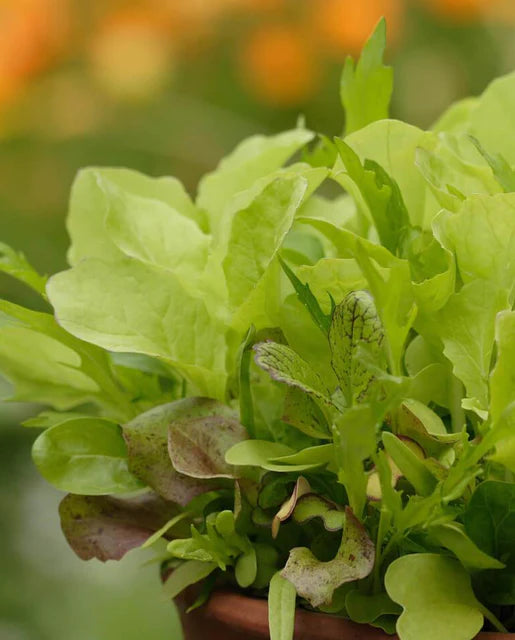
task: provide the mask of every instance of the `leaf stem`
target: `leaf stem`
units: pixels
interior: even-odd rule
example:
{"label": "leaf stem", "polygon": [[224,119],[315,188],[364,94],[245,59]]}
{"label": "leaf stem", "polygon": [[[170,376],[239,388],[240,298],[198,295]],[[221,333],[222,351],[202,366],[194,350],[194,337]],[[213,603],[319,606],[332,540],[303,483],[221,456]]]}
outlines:
{"label": "leaf stem", "polygon": [[508,631],[505,627],[492,612],[488,609],[481,603],[479,603],[479,608],[481,612],[484,616],[493,626],[496,630],[502,633],[508,633]]}

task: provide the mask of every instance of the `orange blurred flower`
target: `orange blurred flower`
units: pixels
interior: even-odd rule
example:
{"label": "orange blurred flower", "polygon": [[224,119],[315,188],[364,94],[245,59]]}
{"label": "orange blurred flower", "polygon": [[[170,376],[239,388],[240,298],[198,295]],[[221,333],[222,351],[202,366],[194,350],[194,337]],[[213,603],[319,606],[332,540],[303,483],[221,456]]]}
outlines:
{"label": "orange blurred flower", "polygon": [[318,82],[318,71],[312,50],[302,29],[290,24],[276,24],[257,27],[246,39],[240,57],[240,66],[243,82],[255,96],[264,102],[274,106],[287,106],[299,104],[307,100],[315,90]]}
{"label": "orange blurred flower", "polygon": [[141,98],[150,96],[161,90],[167,82],[172,70],[173,62],[171,24],[167,13],[145,7],[137,7],[118,10],[108,14],[90,43],[90,58],[94,74],[107,91],[121,97],[132,98]]}
{"label": "orange blurred flower", "polygon": [[427,5],[434,11],[448,18],[462,20],[475,20],[483,14],[488,9],[493,5],[499,4],[497,0],[422,0]]}
{"label": "orange blurred flower", "polygon": [[338,57],[349,53],[357,55],[378,21],[382,16],[386,17],[388,28],[388,42],[393,44],[401,32],[404,10],[403,0],[311,0],[310,7],[314,30],[322,44],[329,52]]}
{"label": "orange blurred flower", "polygon": [[0,103],[10,99],[22,89],[29,78],[49,65],[63,50],[68,38],[70,27],[68,4],[67,0],[0,0]]}

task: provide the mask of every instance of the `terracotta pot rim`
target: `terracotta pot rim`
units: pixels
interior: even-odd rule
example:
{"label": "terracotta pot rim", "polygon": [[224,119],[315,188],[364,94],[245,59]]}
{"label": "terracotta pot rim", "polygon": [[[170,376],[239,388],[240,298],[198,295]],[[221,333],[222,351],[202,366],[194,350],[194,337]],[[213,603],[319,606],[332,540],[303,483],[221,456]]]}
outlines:
{"label": "terracotta pot rim", "polygon": [[[239,592],[222,589],[214,592],[207,603],[203,608],[186,615],[201,615],[207,619],[223,624],[228,628],[248,634],[252,637],[268,638],[268,605],[266,600],[249,596]],[[295,638],[303,639],[314,638],[318,640],[339,640],[343,638],[347,640],[395,640],[397,636],[388,635],[381,630],[364,624],[358,624],[338,616],[310,611],[298,608],[296,613],[295,630]],[[515,634],[506,634],[491,632],[482,632],[477,636],[478,640],[515,640]]]}

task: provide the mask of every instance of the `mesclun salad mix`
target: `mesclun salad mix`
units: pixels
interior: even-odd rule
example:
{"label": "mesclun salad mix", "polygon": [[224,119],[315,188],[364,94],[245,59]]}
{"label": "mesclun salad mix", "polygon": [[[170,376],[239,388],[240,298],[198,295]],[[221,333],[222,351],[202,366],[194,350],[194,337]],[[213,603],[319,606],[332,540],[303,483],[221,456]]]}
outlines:
{"label": "mesclun salad mix", "polygon": [[48,304],[48,313],[37,312],[4,300],[0,302],[0,370],[13,386],[12,400],[42,403],[49,408],[24,424],[42,430],[33,446],[33,458],[43,477],[67,494],[60,504],[61,529],[80,558],[119,559],[133,547],[154,545],[164,572],[173,569],[163,588],[171,598],[200,581],[198,607],[218,585],[229,585],[257,598],[269,596],[272,640],[291,640],[296,605],[396,631],[402,640],[472,639],[481,628],[515,629],[515,235],[515,73],[494,81],[482,96],[453,105],[429,132],[388,118],[393,72],[382,63],[386,28],[381,21],[357,64],[346,62],[340,92],[346,115],[346,136],[331,141],[300,126],[283,134],[248,138],[201,181],[193,201],[176,178],[151,178],[126,169],[84,169],[73,184],[68,221],[70,268],[47,279],[37,274],[21,254],[1,245],[0,268],[37,291]]}

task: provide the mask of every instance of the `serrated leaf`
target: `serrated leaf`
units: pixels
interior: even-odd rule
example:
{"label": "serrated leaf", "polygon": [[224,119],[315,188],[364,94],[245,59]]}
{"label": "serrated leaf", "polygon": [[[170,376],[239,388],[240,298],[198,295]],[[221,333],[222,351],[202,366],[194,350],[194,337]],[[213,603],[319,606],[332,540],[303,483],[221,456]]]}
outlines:
{"label": "serrated leaf", "polygon": [[351,510],[347,507],[345,526],[340,547],[336,556],[333,560],[326,562],[319,561],[310,550],[304,547],[291,549],[287,564],[280,574],[294,585],[298,595],[306,599],[314,608],[331,604],[334,591],[342,584],[363,578],[370,574],[374,564],[375,548],[366,531],[353,514]]}
{"label": "serrated leaf", "polygon": [[369,388],[374,378],[373,373],[358,359],[358,347],[365,342],[371,352],[371,357],[377,356],[378,360],[383,339],[383,330],[373,301],[369,294],[363,291],[356,291],[348,294],[342,302],[335,307],[329,332],[329,340],[332,356],[331,364],[337,376],[348,407],[365,399]]}
{"label": "serrated leaf", "polygon": [[379,22],[374,31],[364,46],[359,60],[355,67],[353,58],[347,57],[341,80],[340,93],[346,116],[346,133],[348,134],[361,128],[377,120],[388,118],[389,108],[393,87],[393,68],[383,65],[383,57],[386,45],[386,23],[383,17]]}
{"label": "serrated leaf", "polygon": [[323,312],[318,301],[312,292],[308,284],[302,283],[295,274],[283,260],[279,257],[281,266],[294,288],[300,301],[308,311],[315,323],[325,336],[328,333],[330,324],[330,316]]}
{"label": "serrated leaf", "polygon": [[25,257],[23,253],[17,252],[4,243],[0,242],[0,271],[9,275],[24,283],[46,299],[46,294],[45,290],[47,278],[39,274],[30,264]]}

